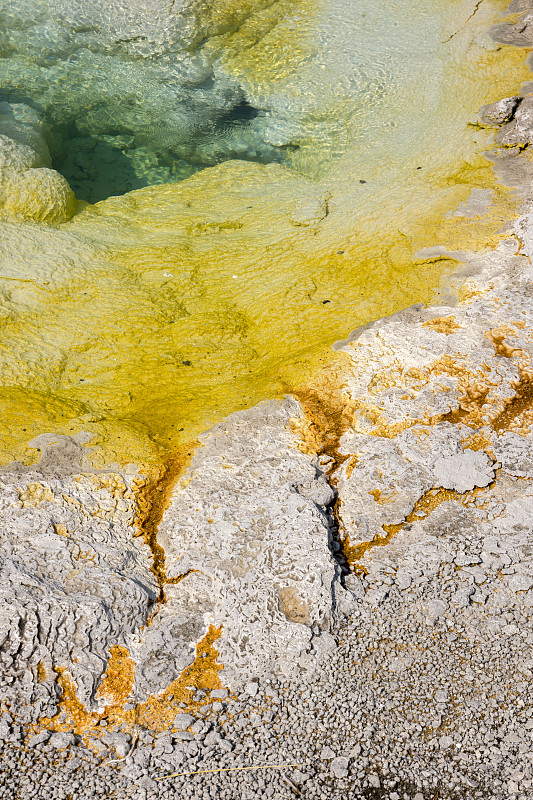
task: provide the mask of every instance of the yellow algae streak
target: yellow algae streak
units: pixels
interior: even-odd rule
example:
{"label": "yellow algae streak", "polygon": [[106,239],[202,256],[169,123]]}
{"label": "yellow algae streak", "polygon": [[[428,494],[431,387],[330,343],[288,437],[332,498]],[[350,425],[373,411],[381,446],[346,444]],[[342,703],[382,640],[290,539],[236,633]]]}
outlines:
{"label": "yellow algae streak", "polygon": [[[329,358],[329,345],[359,325],[416,302],[431,303],[443,279],[457,265],[452,259],[416,257],[421,248],[440,245],[452,250],[478,249],[495,244],[503,222],[514,212],[511,194],[496,184],[489,164],[480,153],[490,145],[489,133],[467,123],[482,104],[513,93],[529,74],[520,49],[476,44],[476,36],[494,20],[501,3],[484,3],[478,28],[475,17],[446,44],[442,30],[443,47],[457,47],[444,72],[441,95],[434,100],[435,118],[420,146],[395,165],[389,163],[383,130],[358,162],[359,139],[350,140],[335,162],[323,161],[328,150],[318,138],[293,156],[293,167],[233,161],[202,171],[182,183],[149,187],[82,208],[72,220],[55,228],[29,223],[4,223],[1,360],[2,408],[1,458],[5,463],[18,458],[30,463],[37,454],[27,444],[38,432],[91,432],[94,463],[127,462],[162,464],[179,446],[226,414],[298,387]],[[251,95],[274,83],[278,92],[295,77],[294,30],[268,21],[269,37],[245,54],[238,36],[252,36],[250,21],[238,34],[227,34],[227,68],[248,76]],[[485,216],[450,214],[469,198],[472,187],[492,192]],[[273,58],[283,42],[284,29],[289,37],[288,58],[279,65]],[[312,53],[311,33],[307,27],[300,37],[301,48]],[[470,8],[466,3],[451,3],[452,10]],[[284,5],[260,12],[268,17]]]}

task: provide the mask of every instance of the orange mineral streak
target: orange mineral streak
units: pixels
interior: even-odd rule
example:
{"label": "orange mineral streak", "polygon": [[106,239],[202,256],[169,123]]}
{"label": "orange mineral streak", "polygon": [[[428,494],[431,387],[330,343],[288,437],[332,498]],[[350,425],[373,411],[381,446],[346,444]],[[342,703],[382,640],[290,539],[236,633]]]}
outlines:
{"label": "orange mineral streak", "polygon": [[393,502],[397,497],[399,495],[395,492],[391,492],[388,494],[384,495],[382,491],[378,489],[374,489],[368,493],[374,498],[375,502],[381,505],[385,505],[388,503]]}
{"label": "orange mineral streak", "polygon": [[528,435],[533,424],[533,372],[522,366],[519,370],[519,378],[514,384],[515,395],[504,401],[502,410],[491,420],[492,429],[498,433],[510,431],[524,435]]}
{"label": "orange mineral streak", "polygon": [[528,355],[524,350],[515,347],[507,342],[506,339],[516,337],[517,333],[511,326],[504,324],[496,328],[490,330],[485,333],[485,336],[493,345],[496,355],[507,358],[523,357],[528,357]]}
{"label": "orange mineral streak", "polygon": [[343,551],[347,562],[351,569],[357,574],[365,571],[358,562],[364,557],[369,550],[389,544],[395,535],[404,529],[406,525],[425,519],[441,504],[448,501],[456,501],[466,505],[471,502],[481,493],[492,487],[496,481],[485,487],[477,487],[472,490],[463,493],[441,487],[429,489],[416,501],[411,511],[401,522],[393,524],[386,524],[382,525],[384,536],[376,536],[373,540],[352,545],[347,534],[343,540]]}
{"label": "orange mineral streak", "polygon": [[[367,399],[351,395],[347,378],[354,368],[353,364],[335,364],[311,385],[293,393],[303,408],[304,418],[291,420],[293,429],[300,437],[299,447],[303,452],[331,456],[332,463],[328,470],[335,486],[337,470],[342,464],[348,480],[358,462],[358,454],[344,455],[339,450],[342,435],[347,431],[392,439],[408,428],[449,423],[465,427],[463,446],[475,450],[483,450],[492,457],[492,435],[510,431],[526,435],[533,426],[533,371],[529,354],[506,343],[506,337],[515,336],[522,325],[513,327],[505,325],[487,331],[485,335],[493,345],[498,356],[513,360],[518,369],[519,379],[511,386],[515,393],[507,399],[498,395],[502,388],[502,377],[484,362],[475,370],[468,363],[468,357],[460,353],[444,355],[428,366],[404,369],[399,363],[377,373],[369,381]],[[337,499],[333,507],[346,564],[356,573],[366,573],[365,567],[359,562],[370,549],[388,544],[395,535],[407,525],[425,518],[441,503],[452,499],[467,505],[480,492],[490,487],[478,488],[463,494],[440,487],[428,490],[415,503],[412,510],[400,523],[383,526],[383,534],[368,542],[352,544],[342,518],[341,502]],[[368,396],[379,394],[394,386],[403,388],[408,396],[414,395],[440,376],[455,379],[451,387],[449,381],[443,382],[441,389],[458,394],[457,407],[442,414],[388,422],[382,409],[370,402]],[[446,334],[459,327],[452,316],[428,321],[424,325]],[[383,504],[394,500],[394,496],[374,489],[371,493],[376,503]]]}
{"label": "orange mineral streak", "polygon": [[488,456],[494,460],[493,444],[487,432],[480,431],[464,437],[461,441],[461,446],[465,449],[469,449],[475,451],[483,450]]}
{"label": "orange mineral streak", "polygon": [[429,328],[437,332],[447,335],[451,335],[461,328],[462,326],[458,324],[453,315],[446,317],[440,317],[434,318],[423,323],[423,327]]}
{"label": "orange mineral streak", "polygon": [[396,378],[394,385],[408,387],[414,391],[420,391],[434,377],[443,376],[455,378],[457,382],[453,390],[459,394],[457,407],[446,413],[427,417],[409,418],[393,423],[387,422],[381,410],[364,399],[354,398],[350,400],[350,410],[346,409],[344,414],[353,418],[353,429],[357,432],[392,439],[405,430],[418,425],[432,426],[444,422],[464,425],[475,430],[487,426],[498,432],[509,430],[526,434],[533,421],[533,373],[524,365],[519,365],[519,379],[513,386],[515,393],[512,397],[504,400],[490,395],[500,386],[494,378],[489,379],[490,367],[484,364],[476,370],[471,370],[462,354],[443,356],[428,367],[407,370]]}
{"label": "orange mineral streak", "polygon": [[218,653],[214,643],[221,636],[222,628],[216,628],[211,625],[206,635],[196,646],[196,656],[194,662],[182,672],[178,679],[172,682],[162,694],[151,697],[145,702],[137,706],[137,722],[143,726],[158,732],[170,728],[175,715],[184,709],[179,704],[184,703],[190,710],[200,707],[206,703],[194,701],[193,696],[197,688],[207,692],[223,687],[219,674],[224,665],[217,663]]}
{"label": "orange mineral streak", "polygon": [[[407,429],[417,425],[434,425],[440,422],[462,422],[476,428],[483,422],[481,410],[491,389],[495,384],[489,382],[487,378],[489,367],[485,365],[473,373],[464,362],[464,357],[459,353],[455,356],[445,355],[426,368],[412,368],[405,370],[390,368],[382,380],[381,373],[376,373],[369,385],[369,394],[378,394],[382,391],[395,386],[405,388],[407,393],[415,393],[421,391],[429,382],[432,377],[444,376],[455,378],[457,382],[455,389],[460,395],[457,408],[444,414],[418,418],[406,418],[398,422],[388,422],[385,418],[382,410],[363,398],[344,396],[349,407],[344,414],[352,419],[352,427],[355,432],[392,439]],[[445,390],[450,391],[450,386],[444,386]]]}
{"label": "orange mineral streak", "polygon": [[291,394],[298,400],[304,413],[303,418],[292,418],[290,427],[299,437],[298,448],[306,454],[329,456],[332,460],[328,472],[332,471],[342,464],[348,457],[339,452],[340,440],[345,431],[349,429],[353,423],[353,411],[343,390],[344,384],[340,368],[336,363],[335,373],[327,372],[319,377],[311,384],[291,390]]}
{"label": "orange mineral streak", "polygon": [[[427,372],[428,381],[431,374],[445,374],[458,378],[458,389],[461,393],[457,408],[445,414],[419,419],[410,419],[390,425],[384,421],[380,410],[360,405],[359,409],[363,416],[373,424],[373,429],[365,432],[378,436],[394,437],[407,428],[416,425],[433,425],[443,422],[449,422],[464,425],[474,430],[472,434],[464,437],[463,446],[476,450],[484,450],[490,457],[492,449],[491,432],[499,434],[510,430],[526,436],[533,425],[533,372],[523,366],[519,367],[519,378],[513,385],[514,395],[504,400],[491,397],[491,392],[497,385],[487,378],[488,367],[471,373],[465,364],[446,356],[434,364]],[[465,504],[484,489],[476,489],[463,495],[457,492],[440,488],[428,490],[415,504],[412,511],[401,523],[383,526],[384,535],[376,537],[371,541],[352,545],[346,530],[343,536],[343,551],[347,562],[354,571],[360,573],[366,571],[358,563],[370,548],[387,545],[394,536],[408,524],[424,518],[445,500],[456,500]],[[380,493],[372,492],[375,502],[387,502]],[[514,351],[504,357],[510,358],[514,356]]]}
{"label": "orange mineral streak", "polygon": [[[491,392],[497,385],[487,378],[488,367],[471,373],[465,364],[446,356],[434,364],[427,372],[428,381],[431,374],[445,374],[458,378],[458,389],[461,393],[457,408],[444,414],[421,419],[410,419],[390,425],[384,422],[380,410],[360,405],[359,410],[373,425],[373,429],[365,432],[378,436],[394,437],[407,428],[416,425],[433,425],[443,422],[449,422],[466,426],[474,431],[463,439],[463,446],[476,450],[484,450],[490,457],[492,450],[491,432],[498,434],[509,431],[527,435],[533,425],[533,371],[523,366],[519,367],[519,379],[513,384],[514,394],[505,400],[491,397]],[[346,530],[343,536],[343,551],[347,562],[356,573],[365,573],[364,567],[357,563],[371,548],[388,544],[396,533],[403,529],[406,525],[426,517],[439,505],[446,500],[454,500],[467,504],[483,489],[478,488],[464,494],[442,488],[429,490],[415,504],[412,511],[401,523],[383,526],[384,535],[375,537],[372,541],[352,545]],[[371,494],[379,504],[388,500],[375,489]],[[509,359],[516,354],[514,350],[504,356]],[[495,340],[502,342],[498,333]]]}
{"label": "orange mineral streak", "polygon": [[461,304],[466,304],[470,301],[483,296],[493,289],[494,285],[491,283],[482,288],[467,281],[463,286],[461,286],[458,292],[458,298]]}
{"label": "orange mineral streak", "polygon": [[134,686],[135,672],[135,662],[130,658],[128,649],[121,646],[111,646],[109,649],[110,657],[107,664],[106,672],[96,694],[97,699],[102,698],[109,704],[113,706],[120,706],[124,704],[132,694]]}
{"label": "orange mineral streak", "polygon": [[[195,701],[193,697],[197,688],[206,692],[223,687],[219,674],[224,665],[217,663],[218,652],[214,644],[221,634],[222,629],[211,625],[207,633],[197,645],[195,659],[161,694],[149,697],[145,702],[125,705],[133,693],[135,676],[135,665],[126,647],[116,646],[111,647],[107,669],[95,696],[106,703],[102,711],[89,712],[78,698],[75,684],[67,670],[56,667],[57,680],[62,692],[59,713],[52,718],[41,718],[39,726],[56,731],[71,731],[77,734],[102,735],[119,727],[123,730],[133,730],[138,724],[157,733],[168,729],[177,713],[184,710],[183,704],[191,711],[207,703]],[[103,718],[107,723],[105,729],[98,727]]]}
{"label": "orange mineral streak", "polygon": [[192,442],[176,451],[173,455],[166,459],[160,468],[152,470],[143,481],[139,482],[136,488],[136,498],[138,510],[135,522],[136,528],[150,549],[153,556],[152,571],[157,579],[160,590],[159,602],[165,602],[165,596],[164,587],[167,582],[164,550],[159,544],[157,538],[157,531],[164,513],[170,505],[173,489],[178,479],[189,465],[198,442]]}
{"label": "orange mineral streak", "polygon": [[345,465],[345,470],[346,476],[349,480],[353,472],[359,461],[359,457],[356,455],[352,455],[354,456],[349,457]]}

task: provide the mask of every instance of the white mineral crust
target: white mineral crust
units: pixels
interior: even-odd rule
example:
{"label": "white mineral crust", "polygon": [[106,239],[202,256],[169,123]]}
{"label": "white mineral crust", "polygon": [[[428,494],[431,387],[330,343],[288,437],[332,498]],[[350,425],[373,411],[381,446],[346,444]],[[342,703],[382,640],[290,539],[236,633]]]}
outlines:
{"label": "white mineral crust", "polygon": [[185,576],[176,584],[166,586],[167,603],[161,607],[134,655],[141,662],[137,672],[140,695],[162,689],[175,674],[175,662],[180,670],[190,661],[189,641],[193,644],[207,631],[209,623],[223,630],[216,644],[224,670],[224,681],[232,688],[247,678],[297,674],[314,660],[306,658],[317,638],[330,627],[333,603],[333,585],[339,572],[328,546],[329,526],[325,508],[335,495],[311,457],[300,452],[288,427],[289,419],[301,414],[298,404],[288,399],[284,403],[265,402],[248,411],[236,413],[204,435],[189,469],[173,492],[171,505],[158,530],[158,541],[165,549],[167,577]]}

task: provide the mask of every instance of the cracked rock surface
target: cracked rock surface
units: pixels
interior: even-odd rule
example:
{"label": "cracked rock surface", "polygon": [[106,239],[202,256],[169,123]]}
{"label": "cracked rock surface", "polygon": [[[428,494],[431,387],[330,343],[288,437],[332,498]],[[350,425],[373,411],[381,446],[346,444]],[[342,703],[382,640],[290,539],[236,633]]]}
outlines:
{"label": "cracked rock surface", "polygon": [[54,669],[66,667],[76,684],[79,700],[89,706],[97,704],[95,696],[109,658],[109,647],[118,644],[129,645],[147,619],[147,609],[156,596],[157,586],[150,568],[150,552],[140,539],[132,536],[135,509],[134,498],[127,477],[115,473],[65,475],[80,458],[81,446],[65,436],[48,445],[41,444],[43,456],[39,467],[30,470],[4,471],[0,476],[0,537],[1,546],[0,573],[0,630],[1,706],[15,708],[20,721],[31,722],[42,716],[55,716],[57,693]]}
{"label": "cracked rock surface", "polygon": [[213,626],[222,632],[217,646],[225,684],[237,689],[252,678],[293,675],[316,669],[330,651],[334,587],[341,573],[329,549],[330,519],[327,507],[334,494],[314,459],[300,452],[288,426],[290,417],[302,414],[296,401],[267,402],[251,410],[233,415],[204,436],[190,467],[175,489],[157,536],[166,551],[166,603],[156,604],[160,588],[151,567],[152,555],[135,526],[136,509],[133,477],[116,473],[67,473],[79,465],[81,446],[66,436],[42,445],[43,457],[36,469],[2,473],[2,615],[0,619],[3,707],[17,706],[19,718],[28,723],[57,711],[54,671],[66,669],[74,684],[77,698],[87,709],[100,710],[106,706],[98,691],[107,668],[111,647],[124,646],[135,663],[135,685],[131,699],[143,701],[167,688],[195,658],[195,646]]}
{"label": "cracked rock surface", "polygon": [[[288,399],[284,403],[266,402],[246,412],[234,414],[201,438],[192,463],[173,492],[170,505],[158,529],[158,541],[165,551],[167,580],[183,576],[178,583],[166,585],[167,602],[160,609],[143,640],[138,657],[141,662],[151,650],[151,663],[168,650],[160,644],[173,619],[187,608],[181,624],[196,629],[209,623],[222,630],[217,646],[224,667],[223,679],[232,689],[242,684],[243,676],[263,678],[273,674],[299,675],[314,663],[310,650],[319,661],[325,638],[319,634],[330,629],[334,588],[338,570],[328,546],[329,522],[327,507],[335,495],[315,461],[295,448],[295,436],[289,430],[290,418],[302,415],[298,403]],[[142,686],[156,691],[151,673],[143,671]],[[185,647],[183,669],[190,651]]]}

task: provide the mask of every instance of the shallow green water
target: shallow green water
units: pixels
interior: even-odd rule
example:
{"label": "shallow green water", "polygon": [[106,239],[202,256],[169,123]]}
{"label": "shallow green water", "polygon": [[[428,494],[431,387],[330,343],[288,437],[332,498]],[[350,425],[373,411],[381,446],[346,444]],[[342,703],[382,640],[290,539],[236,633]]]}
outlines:
{"label": "shallow green water", "polygon": [[390,168],[408,157],[414,148],[423,148],[430,116],[437,114],[447,61],[455,59],[450,37],[450,8],[456,7],[458,29],[475,3],[386,0],[378,4],[369,0],[331,0],[327,2],[280,2],[247,18],[240,28],[209,38],[200,44],[184,31],[178,14],[168,16],[146,36],[146,14],[126,16],[112,4],[17,0],[0,4],[0,99],[27,104],[41,113],[48,127],[47,137],[53,164],[69,181],[78,197],[92,202],[149,185],[185,179],[198,170],[232,158],[268,162],[285,162],[307,175],[318,177],[349,150],[362,177],[385,157]]}
{"label": "shallow green water", "polygon": [[[95,2],[68,4],[68,15],[61,2],[19,0],[0,4],[0,100],[26,104],[40,112],[47,126],[47,139],[54,167],[66,177],[79,198],[92,202],[149,185],[182,180],[203,168],[234,158],[266,163],[284,160],[288,147],[271,145],[262,137],[262,126],[269,111],[250,106],[241,87],[231,76],[216,73],[218,55],[187,41],[178,15],[168,15],[153,32],[153,40],[142,43],[147,17],[140,12],[131,24],[119,8]],[[174,38],[164,37],[170,20]]]}

